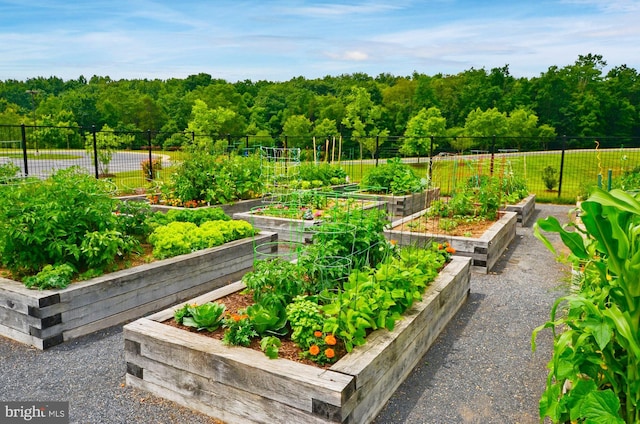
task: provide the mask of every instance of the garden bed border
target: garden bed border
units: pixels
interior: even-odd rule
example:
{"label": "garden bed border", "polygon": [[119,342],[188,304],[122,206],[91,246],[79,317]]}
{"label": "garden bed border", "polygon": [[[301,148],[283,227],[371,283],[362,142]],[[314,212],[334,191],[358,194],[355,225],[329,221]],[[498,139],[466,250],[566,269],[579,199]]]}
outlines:
{"label": "garden bed border", "polygon": [[535,211],[535,204],[536,194],[530,194],[519,202],[519,203],[511,205],[506,205],[504,208],[505,211],[516,212],[517,214],[517,222],[522,226],[526,226],[529,220],[533,215]]}
{"label": "garden bed border", "polygon": [[0,335],[42,349],[46,349],[74,338],[135,319],[236,280],[252,268],[256,249],[273,251],[277,246],[277,233],[262,232],[255,236],[230,242],[223,245],[141,265],[72,284],[62,290],[35,290],[26,288],[23,283],[0,277]]}
{"label": "garden bed border", "polygon": [[472,270],[485,274],[491,271],[497,261],[515,237],[516,233],[517,216],[516,212],[500,211],[498,220],[479,237],[450,236],[443,233],[433,233],[392,230],[396,227],[426,214],[428,210],[424,210],[404,218],[395,221],[384,231],[385,237],[401,246],[413,245],[424,246],[432,242],[442,243],[447,242],[456,250],[455,255],[470,257],[472,261]]}

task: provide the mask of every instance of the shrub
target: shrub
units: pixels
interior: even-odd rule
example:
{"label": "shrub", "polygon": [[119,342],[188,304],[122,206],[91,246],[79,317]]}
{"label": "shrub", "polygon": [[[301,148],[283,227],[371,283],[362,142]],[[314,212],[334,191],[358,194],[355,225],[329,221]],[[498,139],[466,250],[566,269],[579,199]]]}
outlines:
{"label": "shrub", "polygon": [[427,181],[416,176],[413,170],[409,165],[405,164],[398,158],[394,159],[389,159],[386,164],[371,169],[363,178],[363,183],[369,191],[381,193],[388,193],[396,195],[403,195],[422,191],[427,186]]}
{"label": "shrub", "polygon": [[0,165],[0,184],[4,184],[13,180],[20,171],[20,167],[11,162],[7,162],[7,163]]}
{"label": "shrub", "polygon": [[557,171],[554,167],[549,165],[549,166],[545,167],[542,174],[542,178],[546,188],[550,191],[554,189],[554,188],[558,183]]}
{"label": "shrub", "polygon": [[91,267],[103,269],[113,263],[116,258],[101,254],[96,255],[95,250],[84,241],[88,234],[98,233],[109,234],[108,239],[102,239],[101,249],[107,249],[111,252],[116,252],[118,256],[125,256],[135,249],[138,243],[129,239],[128,235],[119,231],[115,212],[118,202],[110,197],[109,187],[104,181],[95,179],[79,168],[70,168],[57,172],[45,181],[36,181],[5,188],[2,193],[3,199],[0,205],[0,258],[3,264],[18,276],[36,273],[49,264],[70,264],[78,273]]}

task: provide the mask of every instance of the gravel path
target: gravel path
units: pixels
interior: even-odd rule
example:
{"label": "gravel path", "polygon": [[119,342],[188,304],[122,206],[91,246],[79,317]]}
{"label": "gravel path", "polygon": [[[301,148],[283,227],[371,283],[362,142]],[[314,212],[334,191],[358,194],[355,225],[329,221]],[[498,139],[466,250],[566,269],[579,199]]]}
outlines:
{"label": "gravel path", "polygon": [[[538,337],[538,353],[531,354],[530,337],[532,329],[547,320],[552,302],[565,291],[568,268],[556,262],[551,254],[533,235],[530,227],[518,227],[516,239],[492,273],[487,275],[472,274],[470,297],[408,379],[400,387],[376,419],[375,424],[411,423],[538,423],[538,400],[546,378],[546,363],[550,355],[551,335],[547,331]],[[121,325],[42,351],[0,337],[0,401],[70,401],[71,422],[104,424],[111,423],[220,423],[215,420],[176,405],[170,402],[124,385],[125,368]],[[533,220],[554,214],[563,222],[568,222],[569,206],[538,205]],[[551,239],[559,246],[558,238]]]}

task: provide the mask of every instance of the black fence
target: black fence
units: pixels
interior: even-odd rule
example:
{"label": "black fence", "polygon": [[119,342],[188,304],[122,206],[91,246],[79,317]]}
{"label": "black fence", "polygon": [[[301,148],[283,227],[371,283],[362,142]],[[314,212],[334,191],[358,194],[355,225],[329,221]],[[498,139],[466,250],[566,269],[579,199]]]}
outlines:
{"label": "black fence", "polygon": [[176,166],[188,156],[189,146],[197,146],[218,155],[247,154],[265,145],[283,149],[299,149],[298,160],[333,163],[343,167],[354,181],[360,181],[370,167],[378,166],[390,158],[400,157],[412,166],[418,174],[448,194],[468,178],[483,174],[524,178],[529,189],[540,199],[571,201],[584,193],[589,185],[609,186],[616,177],[640,167],[640,138],[600,137],[428,137],[407,139],[403,137],[294,137],[285,135],[277,137],[248,135],[142,132],[99,131],[94,128],[0,125],[0,167],[10,162],[19,175],[44,178],[59,169],[78,165],[99,178],[111,178],[122,193],[153,190],[159,182],[167,181]]}

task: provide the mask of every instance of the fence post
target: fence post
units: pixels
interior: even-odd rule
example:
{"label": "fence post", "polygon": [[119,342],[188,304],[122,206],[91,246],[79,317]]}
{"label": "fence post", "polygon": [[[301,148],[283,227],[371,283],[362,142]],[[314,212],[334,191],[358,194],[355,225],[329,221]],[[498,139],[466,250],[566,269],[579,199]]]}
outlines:
{"label": "fence post", "polygon": [[96,130],[95,125],[92,125],[92,129],[93,149],[94,164],[95,174],[95,179],[99,179],[98,157],[97,145],[97,141]]}
{"label": "fence post", "polygon": [[152,152],[152,151],[151,130],[149,128],[147,131],[147,137],[149,153],[148,152],[149,166],[149,181],[154,180],[153,175]]}
{"label": "fence post", "polygon": [[561,196],[562,186],[563,177],[564,161],[565,157],[566,141],[566,135],[562,135],[562,148],[561,155],[560,170],[559,174],[558,193],[558,198],[562,197]]}
{"label": "fence post", "polygon": [[21,124],[21,138],[22,138],[21,142],[23,155],[24,171],[24,175],[25,177],[29,175],[28,168],[27,143],[26,140],[26,132],[25,123]]}
{"label": "fence post", "polygon": [[375,164],[376,168],[378,166],[379,154],[379,136],[376,136],[375,155],[374,153],[375,160]]}

